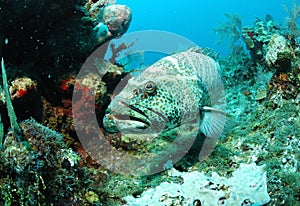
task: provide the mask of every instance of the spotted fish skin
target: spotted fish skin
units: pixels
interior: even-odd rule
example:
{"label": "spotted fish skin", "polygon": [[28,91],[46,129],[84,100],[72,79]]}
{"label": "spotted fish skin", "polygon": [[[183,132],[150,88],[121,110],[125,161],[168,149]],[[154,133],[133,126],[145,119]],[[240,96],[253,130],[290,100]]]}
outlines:
{"label": "spotted fish skin", "polygon": [[201,131],[207,136],[219,135],[222,129],[223,116],[225,112],[222,107],[212,108],[216,105],[221,105],[224,97],[221,79],[218,72],[220,69],[218,63],[211,58],[200,52],[198,48],[193,48],[187,51],[174,54],[161,59],[146,69],[139,75],[128,80],[127,84],[121,92],[113,98],[106,112],[103,122],[104,128],[109,132],[116,132],[120,131],[148,133],[158,133],[178,127],[183,124],[188,124],[198,122],[201,124]]}

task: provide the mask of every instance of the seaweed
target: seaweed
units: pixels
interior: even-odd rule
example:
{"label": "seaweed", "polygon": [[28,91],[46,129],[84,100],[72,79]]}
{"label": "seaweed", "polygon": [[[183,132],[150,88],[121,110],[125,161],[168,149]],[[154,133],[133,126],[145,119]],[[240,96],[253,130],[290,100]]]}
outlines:
{"label": "seaweed", "polygon": [[3,57],[1,63],[2,73],[3,85],[4,89],[4,93],[6,104],[7,109],[11,125],[11,127],[14,133],[18,138],[19,141],[24,139],[21,139],[22,135],[21,134],[21,130],[18,124],[16,115],[10,98],[9,87],[7,81],[7,77],[5,69]]}
{"label": "seaweed", "polygon": [[1,149],[3,141],[4,132],[4,128],[1,117],[1,113],[0,115],[0,149]]}

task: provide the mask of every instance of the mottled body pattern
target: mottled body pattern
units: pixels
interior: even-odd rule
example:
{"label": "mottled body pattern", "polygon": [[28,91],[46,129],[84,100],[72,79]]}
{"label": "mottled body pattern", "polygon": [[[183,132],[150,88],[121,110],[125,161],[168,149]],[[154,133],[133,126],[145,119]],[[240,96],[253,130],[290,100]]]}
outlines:
{"label": "mottled body pattern", "polygon": [[[221,107],[217,108],[211,108],[215,105],[223,105],[219,100],[223,100],[222,86],[222,82],[219,76],[219,65],[211,58],[200,52],[199,49],[193,48],[187,51],[176,53],[166,57],[156,62],[139,75],[130,79],[127,84],[121,92],[115,96],[108,108],[106,116],[104,118],[104,126],[109,132],[125,131],[129,132],[154,133],[158,133],[172,129],[184,124],[188,124],[197,122],[201,124],[201,131],[207,136],[212,136],[220,133],[220,123],[223,123],[224,118],[220,120],[220,116],[224,116],[224,112],[222,112]],[[217,118],[220,121],[213,121]]]}

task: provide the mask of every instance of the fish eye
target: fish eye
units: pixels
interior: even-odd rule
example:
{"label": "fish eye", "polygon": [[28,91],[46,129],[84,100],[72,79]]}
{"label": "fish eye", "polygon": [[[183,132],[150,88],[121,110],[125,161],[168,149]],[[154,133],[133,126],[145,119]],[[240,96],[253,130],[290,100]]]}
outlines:
{"label": "fish eye", "polygon": [[144,86],[144,88],[146,92],[151,94],[152,93],[156,90],[156,84],[152,81],[147,82]]}

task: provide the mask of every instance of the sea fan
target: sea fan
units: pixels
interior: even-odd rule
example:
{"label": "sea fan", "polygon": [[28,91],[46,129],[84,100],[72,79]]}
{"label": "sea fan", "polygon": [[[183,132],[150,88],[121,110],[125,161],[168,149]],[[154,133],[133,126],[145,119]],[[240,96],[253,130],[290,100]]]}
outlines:
{"label": "sea fan", "polygon": [[300,7],[298,4],[297,6],[296,0],[293,0],[293,4],[292,8],[289,8],[285,3],[284,7],[288,15],[286,19],[286,22],[287,28],[292,38],[297,38],[300,34],[300,27],[299,29],[297,25],[297,21],[299,21],[300,17]]}
{"label": "sea fan", "polygon": [[234,48],[237,41],[241,38],[242,24],[241,16],[237,14],[229,14],[225,13],[224,15],[227,19],[227,21],[220,24],[221,25],[217,28],[213,29],[219,36],[217,43],[221,43],[224,39],[229,38],[231,47]]}

